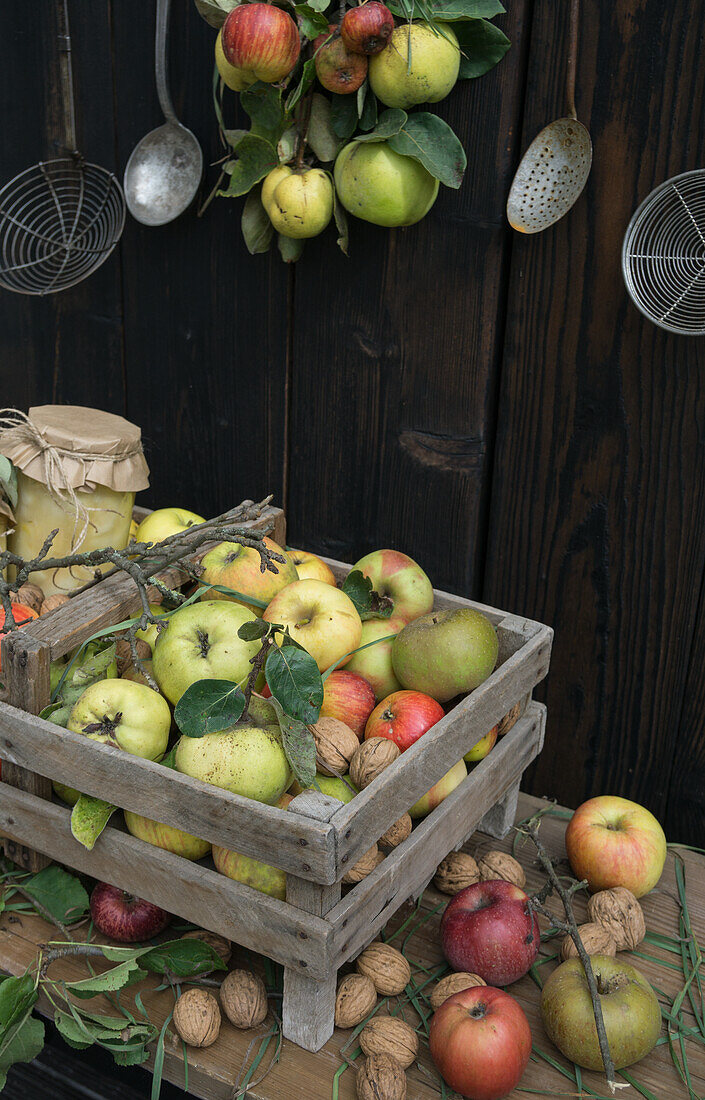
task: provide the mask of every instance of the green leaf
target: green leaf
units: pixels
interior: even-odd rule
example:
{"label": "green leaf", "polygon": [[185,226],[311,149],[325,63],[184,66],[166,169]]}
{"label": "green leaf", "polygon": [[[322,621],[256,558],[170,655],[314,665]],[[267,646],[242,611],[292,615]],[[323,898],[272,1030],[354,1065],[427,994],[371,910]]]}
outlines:
{"label": "green leaf", "polygon": [[332,94],[330,99],[331,105],[331,123],[334,133],[343,141],[347,141],[354,133],[358,125],[358,115],[355,97],[350,95],[344,95]]}
{"label": "green leaf", "polygon": [[389,618],[393,610],[393,602],[389,597],[381,595],[375,591],[371,580],[363,574],[361,570],[353,569],[346,577],[341,589],[353,602],[362,620],[374,618],[379,619]]}
{"label": "green leaf", "polygon": [[253,641],[263,638],[268,632],[270,628],[270,624],[262,619],[257,619],[243,623],[238,630],[238,635],[242,640]]}
{"label": "green leaf", "polygon": [[117,807],[101,799],[81,793],[72,810],[71,817],[71,831],[74,838],[88,850],[92,850],[97,840],[113,815],[116,811]]}
{"label": "green leaf", "polygon": [[323,12],[327,10],[330,5],[331,0],[309,0],[309,6],[313,9],[318,12]]}
{"label": "green leaf", "polygon": [[[54,1016],[54,1024],[66,1043],[74,1049],[86,1049],[93,1045],[96,1040],[93,1036],[89,1037],[86,1033],[87,1028],[84,1027],[69,1013],[56,1009]],[[123,1026],[126,1021],[122,1020]]]}
{"label": "green leaf", "polygon": [[249,131],[241,129],[231,129],[221,128],[223,136],[232,149],[236,149],[239,144]]}
{"label": "green leaf", "polygon": [[316,775],[316,759],[317,755],[315,741],[311,732],[305,724],[285,713],[280,701],[273,696],[270,701],[276,712],[281,731],[284,750],[295,777],[303,788],[311,787]]}
{"label": "green leaf", "polygon": [[190,685],[176,704],[174,715],[175,722],[185,736],[199,738],[211,733],[216,733],[232,727],[242,715],[245,705],[245,697],[239,685],[233,681],[203,679]]}
{"label": "green leaf", "polygon": [[419,112],[411,114],[399,132],[389,139],[389,146],[398,153],[417,159],[431,174],[445,185],[456,189],[460,187],[467,161],[464,150],[459,140],[448,124],[436,115],[429,112]]}
{"label": "green leaf", "polygon": [[165,1051],[165,1037],[168,1025],[172,1018],[173,1013],[169,1013],[165,1020],[161,1029],[157,1043],[154,1062],[150,1100],[159,1100],[161,1092]]}
{"label": "green leaf", "polygon": [[246,246],[251,255],[268,252],[274,232],[272,224],[262,204],[261,197],[261,189],[257,187],[252,189],[247,196],[244,206],[241,221],[241,227]]}
{"label": "green leaf", "polygon": [[497,26],[483,19],[474,19],[460,22],[454,27],[461,49],[459,79],[477,78],[493,68],[504,56],[511,46],[510,41]]}
{"label": "green leaf", "polygon": [[293,159],[296,153],[298,145],[298,127],[292,126],[284,132],[277,145],[277,151],[280,163],[287,163]]}
{"label": "green leaf", "polygon": [[334,160],[342,145],[342,141],[337,135],[332,125],[331,104],[329,99],[318,93],[314,93],[311,100],[311,107],[307,137],[308,144],[320,162],[325,163]]}
{"label": "green leaf", "polygon": [[229,12],[235,8],[240,2],[240,0],[195,0],[195,5],[199,13],[208,24],[216,29],[221,28]]}
{"label": "green leaf", "polygon": [[94,975],[84,979],[72,982],[66,983],[66,987],[71,993],[81,997],[91,997],[97,993],[114,992],[124,987],[129,982],[134,981],[136,976],[139,981],[147,972],[140,967],[134,958],[125,961],[99,975]]}
{"label": "green leaf", "polygon": [[177,745],[174,745],[170,751],[164,756],[162,758],[160,762],[162,766],[175,770],[175,762]]}
{"label": "green leaf", "polygon": [[[428,0],[428,6],[433,16],[434,21],[451,21],[465,19],[490,18],[505,11],[503,5],[497,0]],[[390,0],[388,6],[393,13],[403,18],[418,16],[424,19],[426,14],[422,9],[422,4],[413,0]]]}
{"label": "green leaf", "polygon": [[404,110],[393,108],[384,111],[379,118],[375,127],[367,134],[357,136],[356,140],[360,142],[378,142],[387,140],[399,133],[408,120],[408,116]]}
{"label": "green leaf", "polygon": [[223,169],[230,177],[227,189],[218,191],[217,195],[225,197],[237,197],[245,194],[279,163],[275,147],[268,140],[248,132],[239,142],[235,150],[236,156],[224,164]]}
{"label": "green leaf", "polygon": [[0,1056],[9,1030],[17,1024],[31,1009],[37,999],[37,995],[32,974],[28,971],[19,977],[7,977],[0,984]]}
{"label": "green leaf", "polygon": [[10,460],[5,455],[0,455],[0,496],[4,495],[7,500],[13,509],[17,506],[18,497],[17,480],[17,473],[16,469]]}
{"label": "green leaf", "polygon": [[295,7],[301,33],[310,40],[315,39],[319,34],[327,31],[329,23],[327,18],[320,13],[324,10],[309,3],[297,3]]}
{"label": "green leaf", "polygon": [[45,1030],[42,1022],[27,1015],[19,1026],[14,1029],[12,1036],[0,1051],[0,1092],[4,1088],[8,1072],[12,1065],[19,1063],[28,1063],[38,1056],[44,1046]]}
{"label": "green leaf", "polygon": [[363,86],[366,90],[363,107],[359,117],[359,125],[360,129],[366,132],[370,130],[376,125],[378,117],[378,103],[377,99],[368,83],[366,81]]}
{"label": "green leaf", "polygon": [[284,126],[285,118],[280,89],[271,84],[258,81],[240,93],[240,101],[243,108],[251,120],[251,134],[262,137],[274,144],[278,141]]}
{"label": "green leaf", "polygon": [[152,948],[141,956],[140,965],[151,972],[161,974],[167,973],[183,978],[192,977],[217,970],[228,970],[221,958],[209,944],[196,938],[171,941]]}
{"label": "green leaf", "polygon": [[87,892],[78,879],[56,864],[52,864],[34,875],[23,884],[23,889],[42,905],[61,923],[72,923],[79,919],[88,911],[89,901]]}
{"label": "green leaf", "polygon": [[305,241],[301,239],[290,238],[278,233],[278,246],[282,259],[287,263],[295,263],[301,257],[303,250]]}
{"label": "green leaf", "polygon": [[274,646],[269,652],[265,666],[265,678],[274,698],[280,703],[287,715],[305,723],[315,723],[319,717],[324,691],[320,673],[313,657],[304,650],[290,645]]}
{"label": "green leaf", "polygon": [[296,88],[292,91],[287,99],[285,107],[286,113],[290,114],[301,98],[312,84],[316,77],[315,62],[313,57],[304,64],[300,81]]}
{"label": "green leaf", "polygon": [[337,243],[344,255],[348,256],[349,238],[349,231],[346,211],[340,202],[337,193],[334,188],[334,216],[338,234]]}

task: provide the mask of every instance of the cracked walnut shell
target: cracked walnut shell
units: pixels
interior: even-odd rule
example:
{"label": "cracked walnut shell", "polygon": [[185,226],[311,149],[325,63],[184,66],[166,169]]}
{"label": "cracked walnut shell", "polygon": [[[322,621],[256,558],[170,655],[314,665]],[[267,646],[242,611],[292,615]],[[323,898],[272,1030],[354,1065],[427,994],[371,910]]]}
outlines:
{"label": "cracked walnut shell", "polygon": [[357,1073],[356,1088],[358,1100],[406,1100],[407,1092],[406,1076],[403,1068],[392,1056],[385,1054],[367,1056]]}
{"label": "cracked walnut shell", "polygon": [[395,996],[402,993],[411,979],[411,970],[408,962],[402,953],[390,945],[380,942],[374,942],[367,947],[357,959],[356,964],[358,972],[370,978],[375,986],[377,993],[383,996]]}
{"label": "cracked walnut shell", "polygon": [[239,1029],[246,1029],[255,1027],[262,1023],[267,1016],[268,1006],[265,986],[261,979],[249,970],[234,970],[226,976],[220,987],[220,1002],[224,1012],[232,1024]]}
{"label": "cracked walnut shell", "polygon": [[465,989],[477,986],[483,986],[487,984],[479,975],[465,972],[456,972],[448,975],[439,981],[431,993],[430,998],[431,1007],[435,1011],[451,996]]}
{"label": "cracked walnut shell", "polygon": [[374,1008],[377,1002],[377,992],[371,979],[363,974],[350,974],[343,978],[338,987],[335,1006],[335,1026],[342,1028],[351,1028],[357,1026]]}
{"label": "cracked walnut shell", "polygon": [[221,1022],[221,1014],[215,997],[207,991],[199,988],[191,988],[179,997],[174,1008],[173,1017],[174,1027],[183,1041],[190,1046],[202,1048],[211,1046],[218,1038]]}
{"label": "cracked walnut shell", "polygon": [[350,776],[353,783],[361,790],[370,785],[375,778],[398,758],[400,754],[400,749],[396,743],[387,738],[376,737],[368,739],[359,745],[350,763]]}
{"label": "cracked walnut shell", "polygon": [[617,950],[634,950],[643,940],[646,933],[645,918],[640,904],[636,897],[625,887],[616,887],[595,893],[588,901],[588,913],[590,920],[598,923],[608,930],[615,941]]}
{"label": "cracked walnut shell", "polygon": [[400,1018],[389,1016],[375,1016],[365,1026],[359,1036],[360,1045],[365,1055],[387,1054],[393,1057],[405,1070],[413,1063],[418,1051],[418,1037],[415,1030]]}
{"label": "cracked walnut shell", "polygon": [[509,854],[502,851],[493,850],[479,857],[477,861],[480,874],[480,881],[487,881],[500,879],[512,883],[522,889],[526,883],[526,877],[523,869],[517,860]]}
{"label": "cracked walnut shell", "polygon": [[456,894],[461,890],[480,881],[480,873],[478,865],[475,859],[465,852],[450,852],[438,866],[433,882],[437,889],[443,893],[452,895]]}
{"label": "cracked walnut shell", "polygon": [[352,758],[359,748],[359,739],[352,729],[340,720],[332,717],[321,717],[317,722],[309,727],[314,738],[316,746],[318,770],[327,776],[336,776],[347,772]]}
{"label": "cracked walnut shell", "polygon": [[[600,924],[590,922],[578,926],[578,931],[585,950],[589,956],[596,955],[615,956],[617,948],[614,939],[610,932]],[[567,934],[562,941],[560,956],[561,961],[578,956],[578,952],[571,936]]]}

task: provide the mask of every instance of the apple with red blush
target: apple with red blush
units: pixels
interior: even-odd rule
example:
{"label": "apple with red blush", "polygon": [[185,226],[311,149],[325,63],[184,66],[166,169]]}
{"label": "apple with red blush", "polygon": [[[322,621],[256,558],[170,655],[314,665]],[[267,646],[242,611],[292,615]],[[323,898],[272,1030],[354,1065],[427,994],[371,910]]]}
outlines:
{"label": "apple with red blush", "polygon": [[353,565],[352,569],[361,571],[371,582],[374,590],[381,596],[386,596],[392,600],[392,616],[397,619],[402,618],[406,624],[432,610],[434,599],[433,587],[428,577],[421,567],[411,558],[402,552],[390,549],[382,549],[367,554]]}
{"label": "apple with red blush", "polygon": [[458,1093],[473,1100],[499,1100],[513,1090],[519,1082],[528,1064],[532,1046],[531,1030],[526,1015],[516,1000],[505,991],[488,986],[474,986],[452,995],[437,1009],[431,1021],[429,1040],[432,1058],[445,1082]]}
{"label": "apple with red blush", "polygon": [[352,729],[360,739],[363,737],[367,721],[375,707],[375,693],[369,682],[361,676],[346,669],[338,669],[330,673],[324,681],[324,697],[320,712],[320,717],[332,717],[341,720]]}
{"label": "apple with red blush", "polygon": [[537,957],[540,938],[539,929],[535,914],[529,912],[527,905],[529,899],[525,892],[511,883],[501,880],[491,880],[466,887],[451,899],[443,914],[440,931],[443,951],[453,970],[478,974],[491,986],[505,986],[518,980],[526,974]]}
{"label": "apple with red blush", "polygon": [[91,893],[90,902],[91,917],[96,928],[107,937],[113,940],[126,943],[141,942],[151,939],[166,928],[172,919],[170,914],[156,905],[144,899],[139,898],[120,888],[104,882],[98,882]]}
{"label": "apple with red blush", "polygon": [[259,80],[268,83],[280,81],[292,71],[299,57],[301,43],[297,25],[288,13],[270,3],[255,2],[240,4],[229,13],[222,27],[222,48],[226,61],[236,69],[244,84]]}
{"label": "apple with red blush", "polygon": [[619,886],[627,888],[638,898],[649,892],[659,881],[664,867],[667,851],[666,837],[660,824],[650,811],[636,803],[620,797],[605,795],[595,797],[585,802],[575,811],[568,825],[565,836],[566,849],[572,870],[579,880],[587,880],[590,891],[595,892]]}
{"label": "apple with red blush", "polygon": [[332,25],[314,40],[316,74],[321,85],[328,90],[337,94],[349,94],[357,91],[366,79],[368,68],[367,57],[348,50],[336,26]]}
{"label": "apple with red blush", "polygon": [[365,740],[375,737],[385,737],[395,742],[401,751],[405,751],[444,716],[444,710],[433,698],[418,691],[402,690],[391,694],[381,701],[369,716],[365,728]]}
{"label": "apple with red blush", "polygon": [[351,52],[370,56],[381,52],[387,45],[394,29],[394,18],[389,8],[378,0],[367,0],[367,2],[349,9],[344,15],[341,25],[341,37],[347,49]]}

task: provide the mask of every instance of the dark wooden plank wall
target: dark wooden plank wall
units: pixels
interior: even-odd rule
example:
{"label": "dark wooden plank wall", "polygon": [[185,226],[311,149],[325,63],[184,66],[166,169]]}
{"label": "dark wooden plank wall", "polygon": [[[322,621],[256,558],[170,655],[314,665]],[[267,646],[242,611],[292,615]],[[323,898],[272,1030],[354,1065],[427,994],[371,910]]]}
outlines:
{"label": "dark wooden plank wall", "polygon": [[[460,193],[443,192],[429,217],[416,228],[392,233],[353,222],[350,260],[337,253],[332,233],[310,244],[296,269],[284,269],[277,256],[249,258],[238,230],[241,202],[216,201],[200,220],[192,214],[161,230],[145,230],[129,219],[120,249],[93,278],[47,301],[0,294],[0,374],[3,406],[56,401],[93,404],[123,412],[142,424],[153,473],[149,504],[179,503],[208,514],[239,498],[273,491],[289,508],[291,541],[350,558],[384,543],[403,547],[423,564],[436,583],[551,622],[557,630],[553,669],[545,693],[551,713],[547,747],[529,780],[533,790],[571,804],[606,789],[642,800],[663,818],[672,836],[705,843],[702,800],[705,783],[705,608],[701,596],[705,559],[703,342],[666,337],[629,305],[619,270],[620,241],[632,210],[657,181],[705,162],[705,71],[699,61],[705,35],[705,9],[680,0],[665,8],[656,0],[584,0],[578,83],[579,112],[594,134],[595,164],[586,194],[570,217],[539,238],[514,237],[503,218],[507,188],[522,149],[542,124],[563,111],[566,6],[549,0],[512,0],[501,22],[515,45],[505,62],[482,81],[462,85],[438,110],[457,128],[468,150],[469,170]],[[153,5],[142,0],[70,0],[81,147],[89,158],[121,171],[134,143],[160,120],[153,77]],[[60,134],[52,2],[43,0],[31,10],[16,4],[1,13],[2,179],[54,150]],[[170,64],[176,109],[201,140],[208,163],[220,156],[210,97],[212,33],[186,1],[173,5]]]}

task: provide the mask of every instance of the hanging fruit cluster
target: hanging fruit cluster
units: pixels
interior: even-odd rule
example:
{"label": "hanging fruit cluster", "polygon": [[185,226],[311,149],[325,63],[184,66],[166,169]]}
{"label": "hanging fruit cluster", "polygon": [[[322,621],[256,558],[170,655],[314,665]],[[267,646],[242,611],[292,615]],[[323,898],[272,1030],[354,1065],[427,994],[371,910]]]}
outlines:
{"label": "hanging fruit cluster", "polygon": [[[235,0],[194,0],[201,15],[219,31],[215,43],[214,103],[222,138],[229,151],[216,194],[229,198],[247,195],[242,217],[243,236],[251,254],[267,251],[276,232],[282,259],[292,263],[300,257],[305,239],[319,235],[334,220],[341,249],[348,254],[347,214],[382,227],[411,226],[423,218],[436,200],[440,184],[459,189],[467,162],[461,142],[448,124],[432,112],[416,108],[443,100],[459,80],[482,76],[505,55],[510,41],[489,19],[505,10],[497,0],[367,0],[360,4],[319,0],[239,3]],[[250,130],[227,129],[223,115],[224,86],[239,93],[241,105],[250,120]]]}

